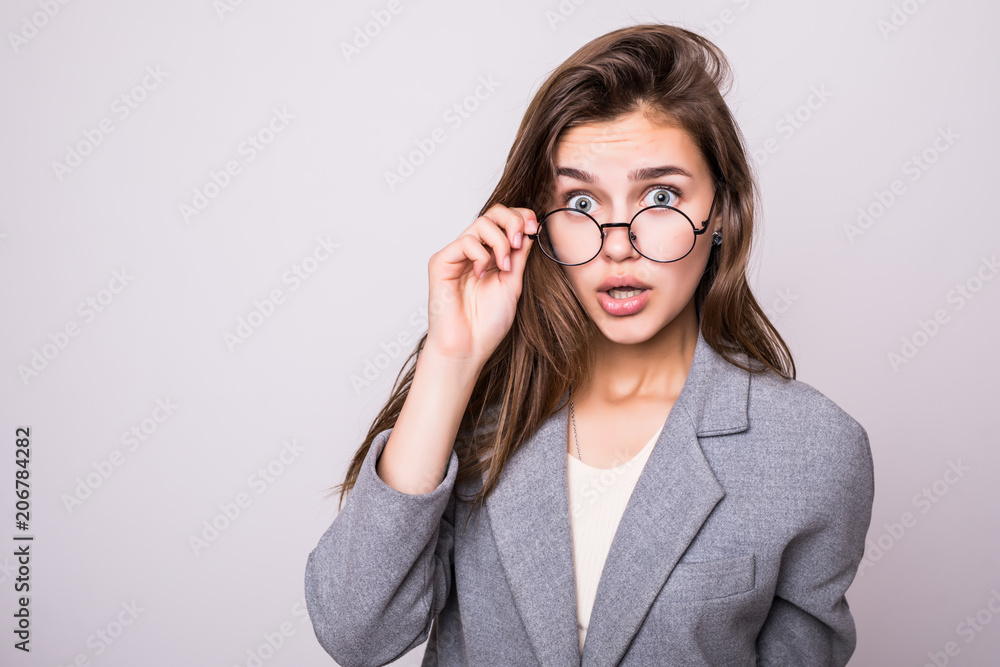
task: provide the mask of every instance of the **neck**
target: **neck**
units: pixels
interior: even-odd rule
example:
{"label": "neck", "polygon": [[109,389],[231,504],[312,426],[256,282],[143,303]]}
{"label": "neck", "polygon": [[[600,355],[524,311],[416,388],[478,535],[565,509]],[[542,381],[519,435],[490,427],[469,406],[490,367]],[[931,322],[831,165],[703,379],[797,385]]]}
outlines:
{"label": "neck", "polygon": [[586,386],[574,387],[574,396],[578,404],[588,399],[613,404],[639,399],[673,401],[679,394],[687,378],[697,342],[699,327],[693,298],[678,315],[651,338],[641,343],[623,344],[612,342],[601,334],[595,342],[596,360],[591,380]]}

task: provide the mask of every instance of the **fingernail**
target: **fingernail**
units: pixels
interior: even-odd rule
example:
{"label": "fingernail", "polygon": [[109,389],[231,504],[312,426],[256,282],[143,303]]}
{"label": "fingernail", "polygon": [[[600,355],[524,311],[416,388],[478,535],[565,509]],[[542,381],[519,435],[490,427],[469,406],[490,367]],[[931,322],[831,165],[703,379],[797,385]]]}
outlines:
{"label": "fingernail", "polygon": [[521,232],[517,232],[514,237],[513,245],[517,248],[521,248],[522,238],[522,234]]}
{"label": "fingernail", "polygon": [[508,255],[504,260],[504,270],[509,271],[511,270],[511,265],[510,258]]}

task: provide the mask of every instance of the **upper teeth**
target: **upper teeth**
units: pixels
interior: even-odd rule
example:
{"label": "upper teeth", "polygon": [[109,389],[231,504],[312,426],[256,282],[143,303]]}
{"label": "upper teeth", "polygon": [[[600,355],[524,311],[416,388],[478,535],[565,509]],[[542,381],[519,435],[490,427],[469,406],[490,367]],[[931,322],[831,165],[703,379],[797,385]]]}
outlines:
{"label": "upper teeth", "polygon": [[616,299],[630,298],[636,296],[644,290],[638,289],[625,289],[613,288],[608,291],[609,295]]}

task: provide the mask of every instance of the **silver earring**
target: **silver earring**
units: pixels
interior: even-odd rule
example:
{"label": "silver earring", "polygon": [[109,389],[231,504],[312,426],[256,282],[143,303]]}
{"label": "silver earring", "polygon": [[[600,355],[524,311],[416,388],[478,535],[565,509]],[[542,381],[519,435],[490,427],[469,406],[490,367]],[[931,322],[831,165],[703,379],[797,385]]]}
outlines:
{"label": "silver earring", "polygon": [[717,231],[712,234],[712,241],[713,245],[717,246],[721,245],[722,241],[722,234]]}

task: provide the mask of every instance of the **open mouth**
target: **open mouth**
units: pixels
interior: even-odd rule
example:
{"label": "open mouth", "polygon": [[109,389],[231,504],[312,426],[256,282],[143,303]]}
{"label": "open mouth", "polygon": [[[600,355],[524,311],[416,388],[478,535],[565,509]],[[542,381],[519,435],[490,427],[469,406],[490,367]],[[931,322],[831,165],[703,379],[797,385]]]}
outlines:
{"label": "open mouth", "polygon": [[613,288],[606,291],[613,299],[623,299],[632,298],[642,293],[644,289],[632,287],[623,287],[619,288]]}

